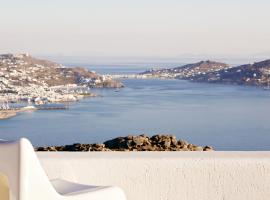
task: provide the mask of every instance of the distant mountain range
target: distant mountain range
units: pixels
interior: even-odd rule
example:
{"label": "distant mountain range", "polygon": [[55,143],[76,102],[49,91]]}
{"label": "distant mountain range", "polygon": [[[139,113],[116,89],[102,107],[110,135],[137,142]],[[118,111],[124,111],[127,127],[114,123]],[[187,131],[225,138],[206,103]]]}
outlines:
{"label": "distant mountain range", "polygon": [[194,81],[216,83],[226,83],[235,84],[250,85],[265,86],[269,86],[270,82],[270,60],[263,61],[252,64],[248,64],[237,66],[231,66],[227,64],[207,60],[209,61],[202,61],[197,63],[189,64],[183,66],[172,68],[156,70],[149,70],[140,74],[150,77],[163,78],[171,78],[189,80]]}

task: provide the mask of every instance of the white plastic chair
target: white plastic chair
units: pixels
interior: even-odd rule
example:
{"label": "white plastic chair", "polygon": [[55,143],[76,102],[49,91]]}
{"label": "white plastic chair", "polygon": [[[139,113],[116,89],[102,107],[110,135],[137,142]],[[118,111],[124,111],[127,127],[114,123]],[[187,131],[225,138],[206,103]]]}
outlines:
{"label": "white plastic chair", "polygon": [[31,144],[28,140],[23,138],[18,141],[12,142],[8,142],[0,141],[0,200],[127,200],[123,192],[120,188],[112,186],[91,186],[68,182],[68,181],[58,179],[50,181],[42,168]]}

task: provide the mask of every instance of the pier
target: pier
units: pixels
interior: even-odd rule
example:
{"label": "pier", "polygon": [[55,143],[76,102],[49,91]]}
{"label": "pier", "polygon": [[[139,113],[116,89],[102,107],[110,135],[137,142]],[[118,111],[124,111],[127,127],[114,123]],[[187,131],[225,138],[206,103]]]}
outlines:
{"label": "pier", "polygon": [[8,119],[14,117],[20,112],[32,111],[39,110],[67,110],[69,107],[66,105],[62,106],[35,106],[17,107],[11,107],[7,109],[0,109],[0,120]]}
{"label": "pier", "polygon": [[37,110],[67,110],[68,108],[68,106],[47,106],[49,107],[46,106],[44,107],[37,107]]}

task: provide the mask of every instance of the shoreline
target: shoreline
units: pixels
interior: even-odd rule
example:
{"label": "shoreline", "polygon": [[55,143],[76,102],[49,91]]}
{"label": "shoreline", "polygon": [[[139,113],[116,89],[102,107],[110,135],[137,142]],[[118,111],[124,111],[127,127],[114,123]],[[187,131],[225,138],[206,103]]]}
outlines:
{"label": "shoreline", "polygon": [[[73,103],[74,102],[79,101],[85,98],[98,97],[99,95],[95,93],[85,93],[83,94],[71,94],[75,96],[76,95],[76,100],[69,100],[67,99],[59,101],[55,101],[48,103],[37,104],[33,104],[33,106],[26,106],[24,107],[4,110],[0,110],[0,120],[4,120],[12,118],[17,116],[18,113],[23,112],[41,110],[63,110],[68,108],[65,106],[54,106],[50,107],[50,105],[57,104]],[[14,103],[26,103],[26,101],[17,101],[15,102],[11,102]],[[43,107],[41,106],[46,105]],[[7,103],[7,100],[6,101]]]}
{"label": "shoreline", "polygon": [[173,80],[182,81],[186,81],[194,83],[206,84],[217,85],[232,86],[236,86],[251,87],[260,89],[265,90],[270,90],[270,87],[266,87],[266,85],[247,84],[242,83],[230,82],[225,82],[219,81],[215,82],[198,80],[187,79],[171,77],[155,76],[154,74],[153,76],[140,74],[122,74],[124,75],[118,74],[114,74],[116,75],[111,75],[113,78],[121,80],[127,80],[131,79],[138,80]]}
{"label": "shoreline", "polygon": [[17,116],[18,113],[23,112],[35,111],[39,109],[33,106],[25,106],[27,107],[23,107],[18,109],[0,110],[0,120],[3,120],[11,118]]}
{"label": "shoreline", "polygon": [[82,67],[70,67],[68,68],[60,64],[46,60],[38,59],[33,57],[28,54],[0,54],[0,113],[1,111],[0,119],[7,119],[16,116],[17,108],[14,109],[9,107],[8,103],[16,103],[25,102],[26,104],[32,103],[37,106],[41,105],[66,102],[75,102],[87,97],[97,96],[91,92],[91,88],[120,88],[124,87],[124,84],[117,80],[113,79],[109,76],[100,75],[95,72]]}
{"label": "shoreline", "polygon": [[16,116],[18,111],[12,110],[9,110],[5,111],[0,111],[0,120],[1,120],[9,119]]}

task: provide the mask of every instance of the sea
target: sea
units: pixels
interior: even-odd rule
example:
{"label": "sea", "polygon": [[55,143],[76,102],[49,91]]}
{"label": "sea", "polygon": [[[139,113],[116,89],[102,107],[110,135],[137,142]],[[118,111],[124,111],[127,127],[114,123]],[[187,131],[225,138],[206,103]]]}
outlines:
{"label": "sea", "polygon": [[[203,146],[209,145],[220,151],[270,151],[270,90],[265,90],[259,87],[217,84],[199,83],[182,80],[136,79],[122,80],[125,85],[123,89],[92,89],[93,92],[97,93],[99,97],[86,98],[78,102],[70,103],[68,110],[43,110],[21,113],[10,119],[0,121],[0,139],[12,140],[24,137],[30,139],[34,146],[63,145],[77,143],[100,143],[113,138],[121,136],[145,134],[149,135],[162,134],[172,134],[191,143]],[[90,69],[103,74],[134,74],[150,69],[149,66],[137,65],[118,66],[108,65],[85,65]]]}

